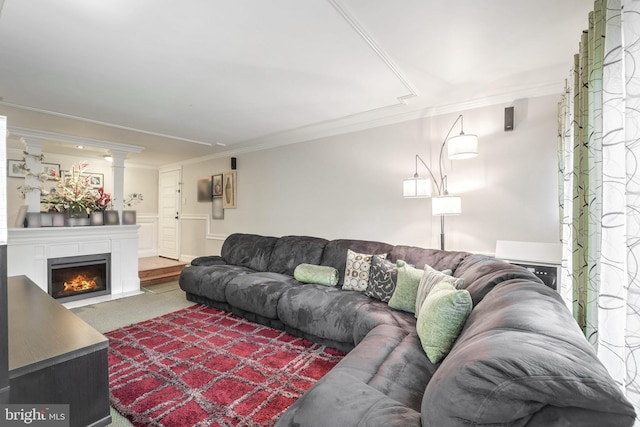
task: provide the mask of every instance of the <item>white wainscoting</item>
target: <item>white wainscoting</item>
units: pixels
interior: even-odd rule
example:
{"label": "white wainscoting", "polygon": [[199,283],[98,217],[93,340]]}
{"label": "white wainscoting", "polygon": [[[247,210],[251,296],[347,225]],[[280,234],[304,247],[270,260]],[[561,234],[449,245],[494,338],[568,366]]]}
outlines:
{"label": "white wainscoting", "polygon": [[[138,214],[136,220],[138,227],[138,257],[147,257],[158,256],[159,215],[143,215]],[[184,214],[180,216],[182,221],[200,221],[204,222],[205,228],[205,240],[214,240],[223,242],[229,236],[226,234],[212,234],[211,227],[212,220],[211,215],[201,214]],[[182,253],[179,260],[188,262],[200,255],[186,254]]]}
{"label": "white wainscoting", "polygon": [[149,257],[158,256],[158,239],[159,219],[158,215],[137,215],[136,220],[138,227],[138,257]]}
{"label": "white wainscoting", "polygon": [[[211,229],[212,218],[210,214],[182,214],[180,218],[184,221],[205,221],[205,239],[208,240],[224,241],[229,236],[226,234],[212,234]],[[194,259],[201,255],[186,254],[182,253],[180,257],[181,261],[189,262]]]}

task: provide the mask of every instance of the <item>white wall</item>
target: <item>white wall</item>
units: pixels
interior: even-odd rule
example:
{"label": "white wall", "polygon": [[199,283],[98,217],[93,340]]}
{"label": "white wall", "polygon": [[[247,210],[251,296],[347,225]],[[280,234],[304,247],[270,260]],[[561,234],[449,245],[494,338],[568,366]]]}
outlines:
{"label": "white wall", "polygon": [[[414,155],[418,154],[437,168],[437,155],[444,137],[458,113],[410,121],[337,136],[238,155],[238,209],[225,210],[225,220],[210,220],[212,204],[196,202],[196,183],[198,178],[230,170],[229,158],[184,164],[183,168],[182,251],[185,258],[206,254],[218,253],[225,236],[235,231],[278,236],[290,234],[319,236],[330,239],[341,238],[365,239],[427,247],[439,247],[440,218],[430,216],[430,199],[402,199],[402,180],[414,174]],[[449,191],[463,196],[463,215],[456,217],[446,217],[446,249],[494,253],[496,240],[512,240],[554,242],[558,240],[556,126],[557,96],[547,96],[461,112],[464,116],[465,132],[479,134],[481,154],[477,158],[444,163],[449,177]],[[504,107],[515,105],[515,131],[503,131]],[[419,174],[427,174],[426,170],[419,165]]]}

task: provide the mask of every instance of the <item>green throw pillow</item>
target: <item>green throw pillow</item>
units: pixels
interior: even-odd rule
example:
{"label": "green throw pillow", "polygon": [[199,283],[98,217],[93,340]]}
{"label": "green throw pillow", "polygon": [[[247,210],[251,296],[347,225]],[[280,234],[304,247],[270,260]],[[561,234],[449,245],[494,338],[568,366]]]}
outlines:
{"label": "green throw pillow", "polygon": [[339,278],[338,270],[332,267],[326,266],[315,265],[303,263],[298,265],[294,270],[294,278],[302,283],[307,283],[318,284],[326,286],[333,286],[337,285]]}
{"label": "green throw pillow", "polygon": [[428,265],[425,265],[424,272],[422,276],[417,290],[415,312],[415,317],[417,318],[424,300],[434,287],[437,284],[444,281],[452,284],[457,289],[461,289],[464,284],[464,279],[452,277],[450,272],[448,275],[445,271],[451,272],[451,270],[446,270],[441,272],[434,269]]}
{"label": "green throw pillow", "polygon": [[393,294],[388,303],[389,307],[400,310],[412,313],[415,313],[416,296],[423,270],[414,268],[402,260],[398,260],[397,263],[398,270],[396,287]]}
{"label": "green throw pillow", "polygon": [[452,284],[445,282],[441,282],[435,285],[424,301],[418,315],[416,327],[422,346],[429,360],[433,363],[439,363],[448,354],[465,324],[472,310],[472,301],[468,290],[456,290]]}

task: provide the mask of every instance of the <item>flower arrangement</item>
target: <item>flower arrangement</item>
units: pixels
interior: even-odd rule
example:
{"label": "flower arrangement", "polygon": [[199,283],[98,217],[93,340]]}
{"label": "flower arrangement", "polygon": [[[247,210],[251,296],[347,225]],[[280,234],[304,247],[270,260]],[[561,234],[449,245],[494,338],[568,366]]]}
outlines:
{"label": "flower arrangement", "polygon": [[112,200],[110,194],[106,193],[102,187],[101,187],[97,189],[98,194],[98,198],[95,201],[95,205],[98,211],[99,210],[105,210],[111,207]]}
{"label": "flower arrangement", "polygon": [[131,207],[143,201],[143,195],[140,193],[130,193],[127,198],[127,199],[124,200],[124,206],[129,207]]}
{"label": "flower arrangement", "polygon": [[91,186],[89,176],[84,174],[88,166],[87,162],[81,161],[77,165],[72,167],[68,173],[61,177],[57,172],[52,171],[53,177],[57,182],[55,187],[51,190],[47,192],[43,192],[42,202],[49,205],[49,211],[68,212],[71,214],[87,214],[96,211],[105,209],[110,206],[111,200],[111,196],[101,188],[96,189]]}

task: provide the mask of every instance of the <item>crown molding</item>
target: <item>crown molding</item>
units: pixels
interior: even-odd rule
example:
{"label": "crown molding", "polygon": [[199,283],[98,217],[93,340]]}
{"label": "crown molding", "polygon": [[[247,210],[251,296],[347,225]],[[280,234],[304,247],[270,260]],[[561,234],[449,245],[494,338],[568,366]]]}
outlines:
{"label": "crown molding", "polygon": [[97,125],[153,136],[184,142],[207,146],[211,146],[214,144],[207,142],[199,141],[181,137],[130,127],[109,122],[101,121],[79,116],[72,115],[34,107],[2,101],[0,96],[0,105],[32,112],[54,116],[66,119],[74,120]]}
{"label": "crown molding", "polygon": [[134,145],[118,143],[110,141],[102,140],[59,133],[12,126],[8,126],[9,135],[21,139],[25,139],[26,141],[33,140],[41,142],[59,142],[72,145],[82,145],[119,152],[128,153],[139,153],[143,151],[145,147]]}
{"label": "crown molding", "polygon": [[248,147],[227,150],[223,152],[170,164],[162,167],[174,167],[236,156],[243,154],[344,134],[409,121],[455,113],[502,104],[512,103],[517,100],[553,95],[561,95],[564,90],[564,82],[552,82],[512,91],[494,96],[440,106],[424,108],[417,107],[397,114],[373,118],[367,117],[363,114],[358,114],[339,119],[271,135],[251,141]]}

